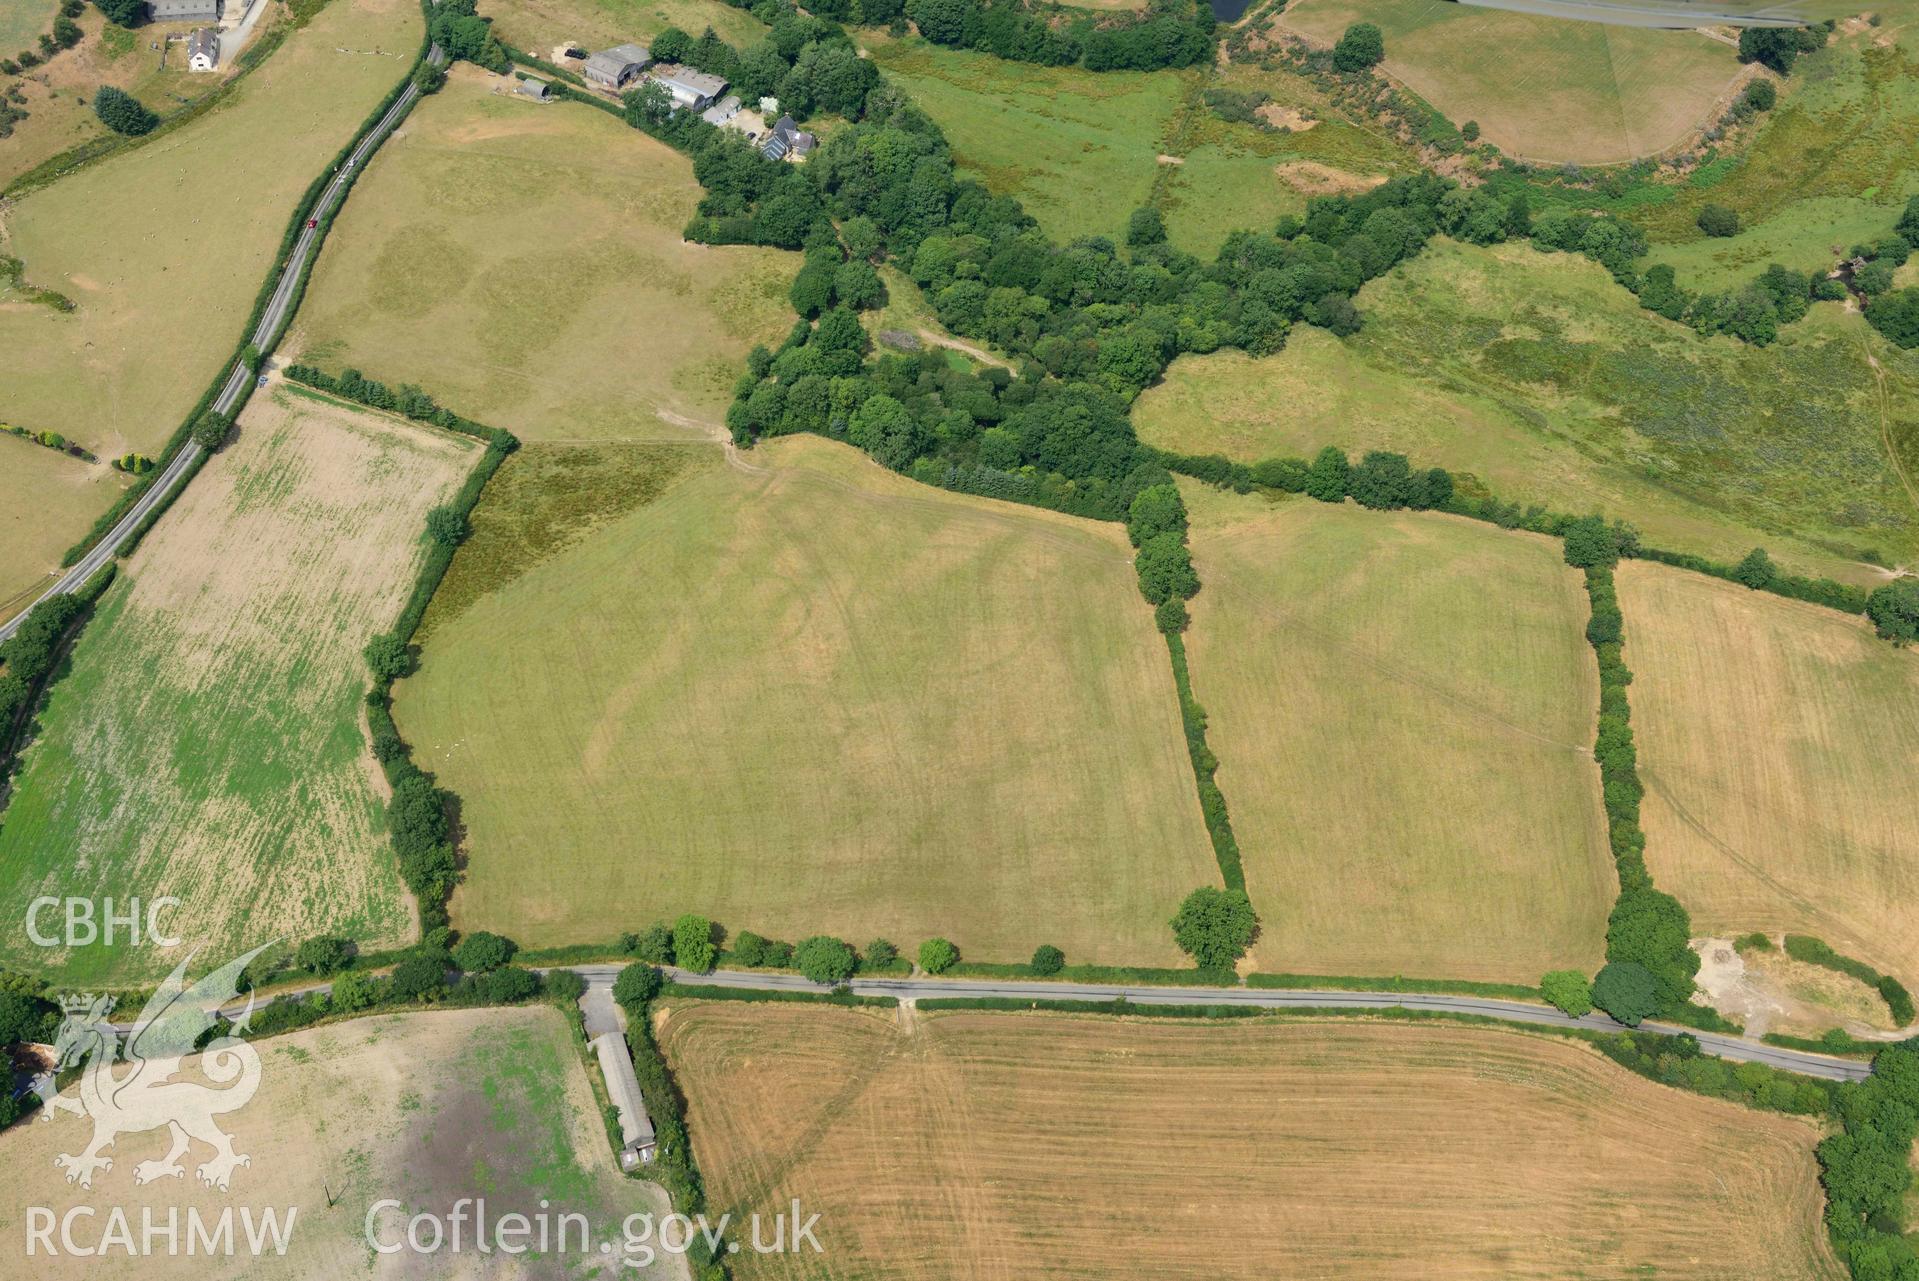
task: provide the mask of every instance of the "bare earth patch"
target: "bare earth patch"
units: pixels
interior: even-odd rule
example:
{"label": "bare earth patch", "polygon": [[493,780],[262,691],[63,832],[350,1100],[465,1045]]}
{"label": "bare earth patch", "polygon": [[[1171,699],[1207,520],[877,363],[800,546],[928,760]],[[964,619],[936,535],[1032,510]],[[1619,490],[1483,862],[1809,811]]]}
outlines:
{"label": "bare earth patch", "polygon": [[1318,119],[1306,116],[1296,107],[1270,102],[1257,108],[1257,114],[1273,126],[1286,129],[1296,133],[1310,130],[1320,123]]}
{"label": "bare earth patch", "polygon": [[1703,960],[1696,980],[1704,995],[1694,1000],[1740,1022],[1751,1037],[1772,1033],[1814,1038],[1837,1026],[1860,1039],[1883,1039],[1894,1033],[1888,1008],[1877,991],[1846,975],[1792,959],[1779,949],[1781,940],[1774,939],[1775,950],[1737,949],[1731,939],[1697,939],[1692,944]]}
{"label": "bare earth patch", "polygon": [[1385,175],[1357,175],[1313,161],[1290,161],[1276,165],[1274,171],[1280,180],[1301,193],[1311,196],[1345,194],[1359,194],[1381,185],[1387,180]]}
{"label": "bare earth patch", "polygon": [[[261,1066],[258,1094],[220,1121],[250,1164],[235,1171],[227,1194],[199,1184],[192,1169],[211,1152],[197,1142],[184,1160],[185,1175],[135,1185],[134,1166],[165,1154],[165,1129],[125,1135],[112,1147],[113,1168],[96,1175],[91,1193],[65,1183],[52,1157],[85,1146],[92,1122],[69,1115],[0,1132],[0,1159],[9,1171],[9,1195],[0,1200],[0,1274],[44,1279],[116,1277],[189,1281],[267,1277],[296,1281],[581,1277],[614,1275],[606,1254],[538,1257],[476,1254],[469,1222],[462,1252],[377,1254],[366,1245],[363,1226],[375,1201],[398,1199],[408,1212],[447,1216],[459,1199],[485,1197],[491,1222],[508,1213],[577,1212],[587,1216],[593,1244],[618,1237],[619,1220],[632,1213],[665,1213],[665,1197],[655,1185],[627,1180],[618,1172],[572,1032],[550,1006],[375,1016],[257,1042]],[[77,1241],[98,1241],[110,1207],[122,1207],[138,1234],[143,1210],[181,1218],[180,1257],[134,1258],[116,1249],[96,1258],[25,1256],[25,1205],[46,1207],[59,1217],[75,1206],[94,1206],[98,1217],[77,1219]],[[185,1256],[188,1211],[213,1219],[229,1206],[239,1212],[294,1214],[285,1258]],[[383,1244],[397,1239],[405,1225],[388,1211],[376,1229]],[[675,1273],[663,1266],[616,1274],[665,1281]],[[191,1059],[180,1079],[204,1081]]]}

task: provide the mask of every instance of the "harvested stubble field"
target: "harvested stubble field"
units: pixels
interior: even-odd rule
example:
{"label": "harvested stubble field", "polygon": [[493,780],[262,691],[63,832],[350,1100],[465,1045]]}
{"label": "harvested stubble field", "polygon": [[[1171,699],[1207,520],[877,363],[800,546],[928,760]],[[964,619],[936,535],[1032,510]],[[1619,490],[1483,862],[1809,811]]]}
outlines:
{"label": "harvested stubble field", "polygon": [[[1078,962],[1176,963],[1167,921],[1181,895],[1219,876],[1201,821],[1165,652],[1138,593],[1120,528],[932,490],[886,472],[849,447],[809,436],[775,441],[722,466],[720,450],[702,447],[653,500],[530,566],[525,545],[495,546],[489,494],[449,580],[464,608],[434,620],[419,674],[398,686],[396,715],[421,764],[461,797],[469,866],[451,909],[461,928],[498,930],[530,946],[612,938],[658,917],[698,910],[728,926],[789,938],[827,931],[850,939],[948,937],[977,959],[1021,959],[1052,941]],[[463,581],[468,558],[499,561],[508,571],[480,589]]]}
{"label": "harvested stubble field", "polygon": [[1864,621],[1659,565],[1622,564],[1616,576],[1627,629],[1626,661],[1636,674],[1631,694],[1645,800],[1646,858],[1656,880],[1687,905],[1697,932],[1730,936],[1757,930],[1810,934],[1909,983],[1919,980],[1919,807],[1910,783],[1919,767],[1919,657],[1879,642]]}
{"label": "harvested stubble field", "polygon": [[[384,783],[365,743],[361,697],[369,682],[360,649],[392,622],[412,584],[422,551],[425,513],[459,487],[478,453],[473,442],[281,392],[255,396],[235,441],[209,463],[127,565],[73,651],[71,673],[54,687],[0,826],[0,893],[21,904],[40,894],[181,899],[167,920],[173,934],[210,952],[331,931],[381,945],[404,941],[413,925],[382,820]],[[58,955],[32,945],[18,916],[0,932],[0,957],[62,968],[72,981],[149,978],[179,960],[169,949],[89,947]]]}
{"label": "harvested stubble field", "polygon": [[1591,746],[1597,712],[1597,673],[1583,631],[1587,608],[1582,579],[1561,561],[1557,543],[1446,516],[1373,513],[1296,499],[1279,506],[1188,486],[1195,565],[1206,588],[1195,601],[1188,647],[1195,694],[1205,709],[1262,933],[1252,952],[1259,969],[1284,972],[1421,976],[1529,983],[1551,968],[1595,969],[1602,962],[1605,919],[1616,893]]}
{"label": "harvested stubble field", "polygon": [[533,441],[565,439],[703,439],[718,431],[747,354],[755,343],[777,344],[793,324],[787,293],[799,257],[771,249],[699,246],[681,238],[701,196],[688,159],[609,115],[575,103],[541,104],[491,92],[501,80],[462,66],[369,166],[316,269],[295,339],[304,359],[334,370],[347,365],[390,383],[416,382],[460,412]]}
{"label": "harvested stubble field", "polygon": [[1105,1278],[1116,1274],[1180,1277],[1686,1278],[1799,1281],[1838,1275],[1824,1243],[1811,1124],[1677,1092],[1625,1072],[1583,1045],[1502,1029],[1317,1020],[1199,1023],[980,1012],[921,1013],[903,1029],[878,1011],[673,1001],[664,1017],[663,1046],[689,1101],[690,1132],[714,1210],[769,1211],[796,1196],[821,1218],[822,1257],[734,1257],[741,1277]]}
{"label": "harvested stubble field", "polygon": [[415,0],[334,0],[208,115],[148,143],[80,171],[19,201],[7,214],[8,252],[24,260],[31,281],[69,295],[79,306],[66,315],[44,307],[0,306],[0,348],[11,356],[6,407],[10,420],[37,430],[52,428],[109,458],[133,449],[155,455],[243,337],[242,327],[273,260],[298,198],[386,93],[403,77],[418,46],[422,16]]}
{"label": "harvested stubble field", "polygon": [[56,576],[63,553],[87,531],[98,513],[109,506],[130,480],[104,463],[90,464],[7,434],[0,434],[0,622],[13,616]]}
{"label": "harvested stubble field", "polygon": [[[166,1129],[124,1135],[113,1147],[114,1168],[97,1176],[91,1194],[63,1182],[53,1155],[81,1150],[91,1123],[65,1114],[50,1124],[20,1124],[0,1135],[0,1153],[17,1193],[0,1204],[0,1263],[10,1276],[178,1278],[182,1281],[268,1277],[294,1281],[332,1281],[339,1277],[461,1279],[610,1275],[613,1266],[596,1250],[601,1240],[620,1240],[620,1220],[633,1213],[663,1214],[667,1207],[657,1187],[620,1176],[572,1033],[559,1012],[539,1007],[373,1016],[256,1042],[262,1062],[259,1091],[250,1103],[220,1120],[251,1164],[234,1172],[230,1193],[200,1185],[192,1168],[211,1153],[196,1142],[182,1177],[135,1185],[134,1166],[166,1152]],[[577,1212],[588,1218],[591,1247],[586,1257],[478,1255],[469,1218],[460,1253],[374,1255],[362,1234],[372,1204],[387,1198],[401,1200],[406,1212],[447,1217],[462,1197],[484,1197],[490,1224],[510,1213]],[[100,1206],[98,1219],[78,1221],[77,1238],[105,1230],[105,1201],[124,1210],[138,1237],[143,1209],[163,1225],[170,1209],[181,1216],[180,1256],[135,1258],[113,1249],[95,1258],[25,1258],[24,1207]],[[185,1255],[188,1209],[211,1221],[227,1207],[297,1213],[286,1257]],[[383,1243],[402,1239],[406,1226],[399,1212],[384,1211],[375,1230]],[[662,1279],[675,1275],[663,1266],[618,1275]],[[200,1079],[190,1063],[182,1079]]]}
{"label": "harvested stubble field", "polygon": [[1331,45],[1352,22],[1372,22],[1385,34],[1385,70],[1455,122],[1478,121],[1484,137],[1514,155],[1545,163],[1614,164],[1664,151],[1711,121],[1714,107],[1744,74],[1732,46],[1696,31],[1669,31],[1554,18],[1418,0],[1304,0],[1287,8],[1280,23],[1320,44]]}
{"label": "harvested stubble field", "polygon": [[1016,196],[1049,235],[1062,241],[1091,234],[1122,239],[1130,211],[1149,202],[1164,137],[1192,82],[1189,73],[1098,72],[1008,62],[983,53],[943,48],[919,38],[892,40],[875,31],[862,31],[861,39],[894,82],[945,131],[961,174],[977,179],[993,193]]}
{"label": "harvested stubble field", "polygon": [[554,45],[575,40],[591,52],[629,41],[645,44],[668,27],[677,27],[696,37],[709,28],[736,48],[744,48],[764,37],[769,29],[745,11],[714,0],[482,0],[481,14],[494,19],[495,31],[504,42],[543,58],[549,55]]}
{"label": "harvested stubble field", "polygon": [[[1732,561],[1760,543],[1791,569],[1872,585],[1884,579],[1861,552],[1897,563],[1919,551],[1919,513],[1887,457],[1881,414],[1896,440],[1919,420],[1919,357],[1876,340],[1858,317],[1821,305],[1766,349],[1697,334],[1645,311],[1594,262],[1513,245],[1486,250],[1440,240],[1358,296],[1366,327],[1347,341],[1301,325],[1280,353],[1255,360],[1235,351],[1181,359],[1139,400],[1135,420],[1143,441],[1185,453],[1223,453],[1248,462],[1285,453],[1309,457],[1324,445],[1405,451],[1416,464],[1466,472],[1504,499],[1574,512],[1600,511],[1633,524],[1654,544]],[[1888,400],[1880,404],[1869,356],[1884,370]],[[1919,466],[1919,440],[1903,444],[1909,471]]]}

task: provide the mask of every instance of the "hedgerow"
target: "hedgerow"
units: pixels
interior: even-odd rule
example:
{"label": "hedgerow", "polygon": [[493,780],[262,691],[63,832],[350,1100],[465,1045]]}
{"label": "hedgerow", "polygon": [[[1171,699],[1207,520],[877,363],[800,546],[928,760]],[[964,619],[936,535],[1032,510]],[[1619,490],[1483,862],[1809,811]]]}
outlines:
{"label": "hedgerow", "polygon": [[1914,1003],[1906,988],[1895,978],[1882,974],[1867,963],[1838,953],[1822,940],[1811,936],[1787,934],[1783,943],[1787,954],[1797,960],[1848,975],[1877,991],[1886,1003],[1896,1026],[1904,1027],[1913,1021],[1915,1014]]}

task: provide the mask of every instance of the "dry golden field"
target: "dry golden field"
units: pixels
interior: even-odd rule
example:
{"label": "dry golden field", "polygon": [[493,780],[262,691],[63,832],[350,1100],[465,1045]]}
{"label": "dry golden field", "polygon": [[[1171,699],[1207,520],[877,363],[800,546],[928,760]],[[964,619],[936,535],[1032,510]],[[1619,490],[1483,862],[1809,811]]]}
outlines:
{"label": "dry golden field", "polygon": [[1188,648],[1194,692],[1209,714],[1209,735],[1263,929],[1252,959],[1266,971],[1532,982],[1547,968],[1595,969],[1602,961],[1605,918],[1617,892],[1590,749],[1597,712],[1597,673],[1583,631],[1587,610],[1581,577],[1562,563],[1557,543],[1451,517],[1376,513],[1299,498],[1276,506],[1191,485],[1194,560],[1205,588],[1193,602]]}
{"label": "dry golden field", "polygon": [[577,103],[538,104],[492,91],[501,81],[465,65],[415,111],[400,134],[369,165],[317,265],[292,344],[302,359],[334,371],[348,365],[389,383],[416,382],[460,412],[533,442],[567,440],[702,440],[718,433],[748,351],[757,343],[778,344],[795,319],[786,296],[799,256],[766,248],[701,246],[681,239],[701,195],[689,160],[617,119]]}
{"label": "dry golden field", "polygon": [[1690,1281],[1800,1281],[1837,1275],[1825,1245],[1810,1123],[1677,1092],[1625,1072],[1586,1046],[1514,1030],[1322,1020],[1203,1023],[975,1012],[909,1014],[904,1031],[892,1011],[674,1001],[663,1016],[662,1043],[689,1102],[689,1128],[714,1210],[773,1210],[795,1198],[821,1217],[822,1257],[734,1257],[738,1277],[1009,1278],[1565,1278],[1687,1277]]}
{"label": "dry golden field", "polygon": [[419,672],[396,687],[396,716],[420,763],[461,797],[469,865],[451,906],[460,928],[497,930],[529,946],[604,940],[686,911],[789,940],[824,931],[862,942],[881,934],[905,946],[941,934],[977,960],[1022,960],[1048,941],[1079,963],[1178,964],[1168,920],[1182,896],[1220,876],[1200,816],[1166,652],[1139,594],[1120,527],[939,491],[889,473],[848,445],[796,435],[729,459],[707,445],[657,484],[636,466],[630,484],[654,486],[651,501],[596,525],[581,512],[583,537],[538,549],[522,542],[526,523],[493,504],[543,509],[542,484],[507,483],[524,467],[552,467],[555,482],[572,483],[543,446],[505,464],[448,576],[457,612],[436,610]]}
{"label": "dry golden field", "polygon": [[0,432],[0,622],[15,615],[58,575],[60,558],[131,481],[105,463],[91,464]]}
{"label": "dry golden field", "polygon": [[1909,984],[1919,980],[1919,799],[1919,655],[1886,646],[1864,621],[1667,567],[1630,561],[1616,575],[1626,626],[1626,661],[1637,677],[1630,689],[1643,783],[1648,864],[1657,882],[1688,906],[1697,933],[1734,935],[1756,930],[1813,934]]}
{"label": "dry golden field", "polygon": [[[185,943],[233,948],[333,931],[376,945],[402,943],[414,928],[383,821],[384,783],[366,745],[361,697],[370,681],[360,651],[399,611],[418,569],[426,511],[458,489],[479,452],[470,440],[279,390],[254,396],[234,441],[208,464],[130,560],[73,651],[71,674],[53,687],[38,736],[24,754],[0,834],[0,884],[12,902],[43,894],[181,899],[168,924]],[[18,916],[0,934],[0,955],[41,968],[60,963],[71,981],[147,979],[179,960],[165,948],[95,947],[59,955],[31,945]]]}
{"label": "dry golden field", "polygon": [[1707,123],[1744,74],[1732,47],[1698,30],[1671,31],[1566,19],[1421,0],[1295,0],[1278,22],[1328,46],[1354,21],[1378,24],[1385,36],[1385,70],[1458,124],[1475,119],[1487,139],[1516,156],[1547,163],[1616,164],[1670,148]]}
{"label": "dry golden field", "polygon": [[[478,1256],[468,1225],[464,1253],[376,1255],[364,1242],[364,1225],[373,1203],[387,1198],[444,1218],[460,1198],[485,1196],[489,1220],[514,1212],[536,1214],[541,1203],[586,1216],[593,1244],[615,1238],[625,1215],[665,1213],[665,1197],[655,1185],[627,1180],[619,1172],[570,1029],[556,1010],[536,1007],[374,1016],[256,1042],[261,1064],[259,1093],[222,1119],[236,1151],[249,1157],[224,1194],[198,1183],[193,1168],[212,1153],[197,1142],[183,1160],[184,1176],[135,1185],[134,1166],[165,1154],[166,1130],[126,1134],[113,1146],[113,1169],[96,1175],[91,1193],[66,1184],[52,1157],[84,1147],[92,1123],[72,1116],[13,1127],[0,1136],[0,1157],[9,1171],[9,1195],[0,1199],[0,1273],[13,1278],[137,1277],[166,1281],[270,1278],[279,1281],[440,1279],[607,1276],[611,1268],[598,1253],[568,1269],[557,1258]],[[79,1221],[75,1235],[82,1244],[100,1239],[109,1207],[121,1206],[138,1234],[142,1211],[180,1214],[182,1252],[189,1209],[211,1219],[230,1205],[236,1212],[295,1211],[286,1257],[165,1257],[130,1258],[117,1250],[96,1258],[25,1256],[24,1206],[42,1206],[59,1216],[81,1203],[99,1207],[97,1219]],[[405,1224],[384,1210],[375,1229],[382,1244],[399,1240]],[[676,1273],[663,1264],[617,1275],[665,1281]],[[201,1079],[190,1062],[181,1079]]]}

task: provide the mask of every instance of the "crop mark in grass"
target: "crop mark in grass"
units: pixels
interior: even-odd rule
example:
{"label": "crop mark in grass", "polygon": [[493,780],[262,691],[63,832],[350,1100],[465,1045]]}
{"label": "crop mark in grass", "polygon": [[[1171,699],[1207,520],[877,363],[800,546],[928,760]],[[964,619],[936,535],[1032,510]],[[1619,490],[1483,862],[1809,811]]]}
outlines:
{"label": "crop mark in grass", "polygon": [[[892,1063],[897,1060],[915,1043],[903,1037],[877,1037],[877,1053],[849,1066],[836,1088],[798,1132],[782,1136],[788,1146],[755,1169],[753,1178],[738,1189],[728,1210],[740,1218],[770,1198],[776,1199],[794,1171],[811,1158],[829,1131],[853,1113],[854,1106]],[[658,1030],[664,1032],[666,1022],[662,1018]],[[917,1053],[925,1055],[923,1042]]]}
{"label": "crop mark in grass", "polygon": [[1306,615],[1306,607],[1289,608],[1269,603],[1265,598],[1230,581],[1209,588],[1235,598],[1241,605],[1279,625],[1310,637],[1327,650],[1346,655],[1382,677],[1428,692],[1468,716],[1495,724],[1516,737],[1522,737],[1553,748],[1590,756],[1591,748],[1585,744],[1565,742],[1506,717],[1495,710],[1393,658],[1387,651],[1352,640],[1350,630],[1314,625]]}
{"label": "crop mark in grass", "polygon": [[1672,811],[1673,815],[1736,866],[1764,884],[1793,906],[1806,913],[1810,919],[1819,922],[1837,922],[1811,900],[1797,893],[1767,871],[1763,864],[1743,853],[1713,830],[1680,802],[1673,790],[1666,785],[1657,773],[1641,765],[1638,770],[1642,782],[1648,791],[1660,797]]}

